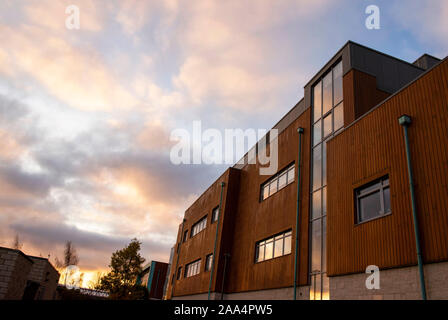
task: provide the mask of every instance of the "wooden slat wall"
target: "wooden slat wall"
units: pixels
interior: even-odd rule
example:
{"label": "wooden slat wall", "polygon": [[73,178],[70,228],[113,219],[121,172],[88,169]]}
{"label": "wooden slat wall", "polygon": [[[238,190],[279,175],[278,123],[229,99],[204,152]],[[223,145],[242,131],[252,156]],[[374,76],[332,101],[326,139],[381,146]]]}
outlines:
{"label": "wooden slat wall", "polygon": [[[414,121],[409,129],[410,144],[424,262],[448,261],[448,108],[448,62],[445,60],[438,66],[331,140],[327,146],[328,187],[327,268],[330,276],[359,272],[364,272],[366,267],[371,264],[386,268],[416,264],[416,256],[403,130],[398,123],[398,117],[404,114],[410,115]],[[389,174],[390,181],[392,214],[376,220],[361,224],[355,226],[354,189],[385,174]],[[346,80],[344,76],[344,101],[346,102]]]}
{"label": "wooden slat wall", "polygon": [[[222,221],[226,219],[228,212],[226,208],[226,204],[229,188],[234,188],[233,185],[238,183],[237,178],[239,174],[234,173],[235,169],[230,168],[219,178],[186,210],[185,215],[186,220],[184,230],[188,230],[188,240],[181,245],[178,267],[182,267],[182,275],[180,280],[175,280],[174,291],[174,296],[178,296],[203,293],[208,292],[210,273],[204,271],[206,256],[213,252],[217,223],[211,224],[211,214],[213,209],[220,204],[221,182],[225,182],[223,198],[222,218],[218,237],[221,238],[223,224]],[[201,257],[201,272],[197,275],[188,278],[184,278],[185,266]],[[192,238],[190,238],[192,226],[207,214],[207,228]],[[171,298],[171,280],[173,275],[177,273],[176,265],[177,257],[177,251],[175,251],[173,258],[173,265],[170,272],[170,284],[168,294]],[[217,247],[215,264],[220,265],[220,242],[218,242]],[[182,236],[180,227],[178,232],[177,243],[181,242]],[[216,272],[215,275],[212,290],[214,290],[216,279]],[[234,213],[230,211],[229,215]]]}
{"label": "wooden slat wall", "polygon": [[[235,216],[235,222],[233,230],[233,242],[228,279],[226,283],[226,292],[237,292],[293,286],[294,272],[294,239],[292,245],[292,254],[259,263],[254,263],[256,242],[280,232],[293,229],[292,238],[295,239],[295,227],[297,188],[297,181],[289,185],[266,200],[259,202],[260,186],[270,177],[259,175],[259,165],[249,165],[242,169],[241,173],[238,203],[238,210]],[[310,150],[310,108],[279,135],[279,170],[283,168],[292,162],[296,162],[296,174],[297,172],[298,148],[299,136],[296,129],[301,126],[305,129],[303,138],[302,151],[301,206],[301,212],[299,242],[300,247],[299,266],[299,285],[307,284],[308,264],[308,223],[309,201],[309,172]]]}

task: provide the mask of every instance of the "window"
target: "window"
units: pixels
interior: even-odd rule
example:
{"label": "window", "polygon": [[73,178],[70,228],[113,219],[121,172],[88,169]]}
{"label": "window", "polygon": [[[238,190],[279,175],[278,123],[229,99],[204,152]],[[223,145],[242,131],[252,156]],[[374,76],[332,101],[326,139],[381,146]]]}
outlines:
{"label": "window", "polygon": [[264,240],[257,243],[255,252],[256,254],[255,258],[255,262],[260,262],[272,259],[278,257],[286,255],[291,253],[291,244],[292,230],[285,232],[269,238]]}
{"label": "window", "polygon": [[213,254],[210,254],[206,256],[205,269],[206,272],[211,270],[213,261]]}
{"label": "window", "polygon": [[188,238],[188,231],[187,229],[184,233],[183,240],[183,242],[186,242]]}
{"label": "window", "polygon": [[195,224],[193,226],[191,230],[191,237],[193,237],[200,232],[206,228],[207,220],[207,216],[206,216],[203,218]]}
{"label": "window", "polygon": [[181,277],[182,271],[182,267],[179,267],[178,270],[177,275],[177,279],[178,281]]}
{"label": "window", "polygon": [[382,178],[358,188],[355,190],[357,214],[357,221],[358,223],[371,220],[382,216],[391,212],[390,203],[390,196],[389,179],[387,176]]}
{"label": "window", "polygon": [[200,273],[201,261],[200,259],[186,265],[185,269],[185,273],[184,277],[187,278],[196,275]]}
{"label": "window", "polygon": [[261,186],[261,200],[264,200],[270,196],[271,196],[289,184],[294,182],[295,174],[295,164],[293,163],[279,172]]}
{"label": "window", "polygon": [[342,62],[338,61],[333,67],[329,68],[322,78],[317,81],[311,90],[312,94],[313,135],[312,142],[312,181],[310,217],[310,256],[311,268],[310,272],[311,282],[310,299],[329,298],[328,287],[328,278],[326,274],[326,203],[327,167],[326,166],[326,142],[339,130],[343,128],[344,124],[343,95],[343,69]]}
{"label": "window", "polygon": [[212,219],[211,221],[212,223],[218,221],[219,217],[219,206],[215,208],[212,211]]}

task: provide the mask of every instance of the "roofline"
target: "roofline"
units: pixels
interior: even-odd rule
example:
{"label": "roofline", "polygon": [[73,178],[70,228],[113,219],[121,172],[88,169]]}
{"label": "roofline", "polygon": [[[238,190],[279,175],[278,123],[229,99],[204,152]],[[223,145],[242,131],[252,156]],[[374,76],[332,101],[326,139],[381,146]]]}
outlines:
{"label": "roofline", "polygon": [[436,64],[432,67],[426,70],[421,74],[398,90],[383,100],[373,107],[367,112],[351,123],[336,134],[327,140],[329,141],[333,140],[333,139],[341,134],[368,115],[373,112],[384,104],[388,101],[393,98],[400,93],[419,80],[426,75],[431,72],[442,63],[446,61],[448,61],[448,57],[447,55],[444,59],[440,60],[440,62]]}
{"label": "roofline", "polygon": [[3,247],[0,246],[0,249],[2,249],[12,252],[19,253],[17,254],[21,255],[27,259],[32,263],[34,264],[34,261],[30,258],[31,257],[27,255],[20,250],[11,248]]}
{"label": "roofline", "polygon": [[[321,69],[313,75],[309,81],[305,84],[304,88],[311,84],[312,83],[314,78],[320,73],[324,71],[328,66],[327,65],[335,58],[339,55],[340,55],[344,48],[349,45],[352,44],[371,51],[376,53],[393,59],[407,64],[415,68],[425,71],[426,70],[422,68],[411,63],[410,62],[396,57],[366,46],[358,43],[351,40],[348,40],[325,64]],[[434,57],[434,58],[438,59],[439,58]],[[430,56],[429,53],[428,56]]]}

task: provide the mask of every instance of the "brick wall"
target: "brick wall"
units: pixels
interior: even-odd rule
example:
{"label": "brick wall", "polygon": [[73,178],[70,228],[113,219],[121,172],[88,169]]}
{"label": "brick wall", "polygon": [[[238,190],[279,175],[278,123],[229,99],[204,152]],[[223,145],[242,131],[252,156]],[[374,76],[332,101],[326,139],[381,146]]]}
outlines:
{"label": "brick wall", "polygon": [[11,300],[21,300],[26,286],[28,274],[32,267],[33,262],[22,253],[20,251],[4,248],[0,248],[0,299]]}
{"label": "brick wall", "polygon": [[[330,298],[340,300],[353,300],[357,299],[368,300],[400,300],[421,299],[421,294],[418,269],[417,265],[412,267],[398,268],[384,270],[380,270],[380,289],[366,289],[365,282],[369,275],[364,273],[353,274],[349,275],[332,277],[330,279]],[[443,262],[424,265],[425,282],[428,299],[448,299],[448,262]]]}

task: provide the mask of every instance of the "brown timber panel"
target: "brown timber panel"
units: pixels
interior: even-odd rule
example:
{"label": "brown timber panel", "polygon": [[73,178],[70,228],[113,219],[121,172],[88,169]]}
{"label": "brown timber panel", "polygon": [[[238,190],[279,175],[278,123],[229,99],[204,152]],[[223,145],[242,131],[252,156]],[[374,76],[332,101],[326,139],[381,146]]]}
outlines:
{"label": "brown timber panel", "polygon": [[[328,274],[331,276],[365,271],[366,266],[372,264],[385,268],[416,264],[416,253],[410,199],[409,186],[403,130],[398,123],[398,117],[404,114],[411,115],[413,122],[409,129],[410,148],[411,152],[423,257],[425,263],[448,260],[448,129],[448,63],[445,59],[441,64],[391,98],[327,143],[328,193],[327,197],[328,213],[327,248]],[[383,175],[388,174],[390,179],[391,205],[392,214],[372,221],[356,225],[355,220],[354,189]]]}
{"label": "brown timber panel", "polygon": [[[297,179],[292,183],[260,203],[260,186],[270,177],[259,175],[259,164],[255,165],[248,165],[241,170],[238,206],[233,232],[233,244],[230,261],[230,266],[226,284],[226,292],[237,292],[293,286],[294,272],[294,250],[296,206],[297,196]],[[284,131],[278,136],[279,171],[294,161],[296,165],[295,172],[297,176],[297,167],[299,135],[296,128],[301,127],[305,129],[302,142],[301,193],[299,245],[300,249],[298,283],[302,285],[307,284],[308,276],[308,221],[309,199],[310,137],[310,109],[308,109]],[[255,245],[258,241],[292,228],[292,246],[291,254],[255,264]]]}

